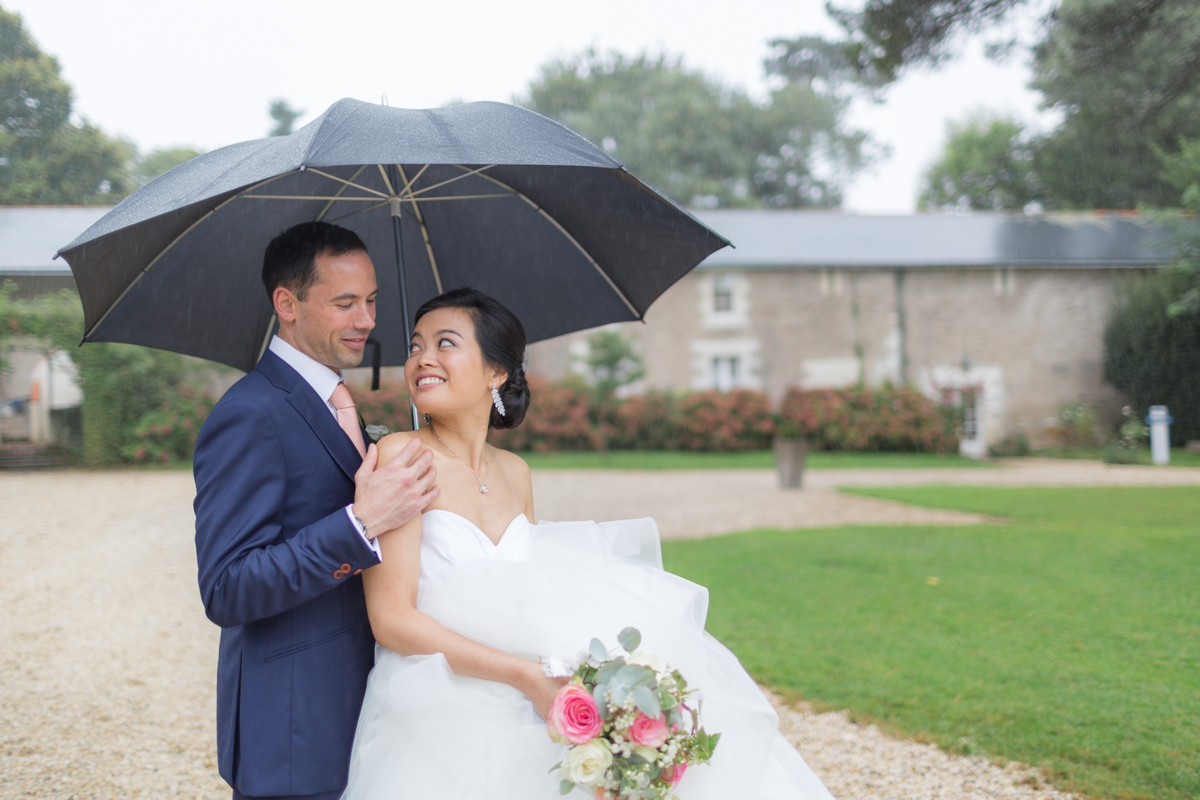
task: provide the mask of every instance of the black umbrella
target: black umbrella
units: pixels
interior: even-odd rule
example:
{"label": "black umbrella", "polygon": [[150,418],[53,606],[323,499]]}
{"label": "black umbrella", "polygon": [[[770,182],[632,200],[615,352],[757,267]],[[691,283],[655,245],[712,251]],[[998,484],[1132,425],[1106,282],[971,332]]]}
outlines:
{"label": "black umbrella", "polygon": [[[432,110],[406,110],[344,99],[292,135],[239,143],[193,159],[135,192],[60,252],[73,270],[85,312],[85,341],[125,342],[185,353],[250,371],[268,344],[276,322],[260,278],[262,254],[269,239],[300,221],[323,220],[350,228],[361,236],[377,265],[380,289],[373,366],[403,364],[410,332],[409,309],[444,290],[468,285],[499,299],[523,321],[531,342],[612,322],[638,320],[659,295],[726,241],[574,131],[534,112],[501,103],[473,103]],[[384,266],[395,261],[394,277]]]}

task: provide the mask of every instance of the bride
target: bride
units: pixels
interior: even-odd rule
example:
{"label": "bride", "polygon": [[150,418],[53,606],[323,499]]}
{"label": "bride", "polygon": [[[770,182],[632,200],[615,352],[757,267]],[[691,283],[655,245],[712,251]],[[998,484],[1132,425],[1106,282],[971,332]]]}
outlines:
{"label": "bride", "polygon": [[[675,790],[685,800],[744,798],[830,799],[825,788],[778,732],[775,712],[732,654],[704,631],[708,591],[662,570],[657,530],[652,520],[535,524],[530,470],[519,456],[486,444],[489,428],[514,428],[523,418],[531,396],[521,366],[527,341],[520,321],[498,302],[473,289],[457,289],[430,300],[418,310],[404,379],[426,425],[418,432],[390,434],[379,442],[381,466],[415,436],[433,451],[442,491],[422,516],[379,537],[383,562],[363,574],[369,617],[378,646],[356,732],[344,800],[387,798],[477,798],[523,800],[559,797],[559,775],[551,772],[565,750],[549,738],[544,720],[555,695],[579,660],[593,636],[613,646],[617,632],[630,625],[642,631],[642,648],[682,672],[702,698],[702,723],[723,736],[711,763],[689,769]],[[603,789],[577,789],[603,799]]]}

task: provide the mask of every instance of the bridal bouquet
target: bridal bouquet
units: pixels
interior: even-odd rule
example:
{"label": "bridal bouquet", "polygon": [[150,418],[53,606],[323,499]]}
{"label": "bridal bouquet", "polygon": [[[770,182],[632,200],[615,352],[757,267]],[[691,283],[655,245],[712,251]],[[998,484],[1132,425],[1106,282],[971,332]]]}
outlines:
{"label": "bridal bouquet", "polygon": [[571,681],[559,689],[546,722],[551,739],[571,746],[563,760],[550,770],[561,769],[560,793],[566,794],[578,786],[594,792],[595,800],[669,800],[676,797],[673,790],[690,766],[710,761],[721,734],[707,734],[699,724],[698,709],[689,708],[687,699],[692,693],[680,672],[660,663],[654,655],[636,652],[642,638],[635,628],[625,628],[617,637],[626,654],[612,657],[599,639],[592,639],[588,657],[575,671]]}

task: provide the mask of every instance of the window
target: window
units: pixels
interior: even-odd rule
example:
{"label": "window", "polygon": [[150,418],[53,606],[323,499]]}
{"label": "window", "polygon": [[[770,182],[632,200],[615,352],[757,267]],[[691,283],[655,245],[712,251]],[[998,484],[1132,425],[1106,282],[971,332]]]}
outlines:
{"label": "window", "polygon": [[716,313],[732,313],[734,310],[734,292],[732,284],[727,277],[722,277],[714,280],[713,293],[713,303],[712,310]]}
{"label": "window", "polygon": [[692,387],[696,391],[714,390],[726,392],[736,389],[762,389],[758,340],[751,337],[731,338],[705,338],[692,341],[693,372]]}
{"label": "window", "polygon": [[721,392],[728,392],[739,386],[740,359],[734,355],[727,357],[715,357],[711,359],[711,386]]}
{"label": "window", "polygon": [[738,274],[705,274],[699,283],[700,295],[700,309],[703,328],[710,330],[729,330],[749,327],[749,286],[746,276]]}

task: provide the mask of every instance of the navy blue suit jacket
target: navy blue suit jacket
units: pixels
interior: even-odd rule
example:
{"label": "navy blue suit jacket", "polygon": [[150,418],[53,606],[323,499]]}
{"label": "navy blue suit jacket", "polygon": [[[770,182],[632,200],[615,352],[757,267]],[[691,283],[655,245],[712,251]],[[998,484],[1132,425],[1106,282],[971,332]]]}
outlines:
{"label": "navy blue suit jacket", "polygon": [[343,508],[354,499],[354,475],[362,459],[321,398],[298,373],[268,350],[256,368],[235,384],[216,405],[200,432],[194,458],[196,535],[200,590],[208,618],[222,627],[217,682],[217,726],[219,773],[242,794],[254,796],[299,795],[339,791],[346,785],[351,744],[375,652],[359,570],[379,563],[375,554],[357,532]]}

